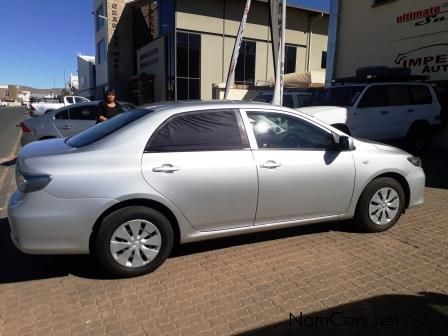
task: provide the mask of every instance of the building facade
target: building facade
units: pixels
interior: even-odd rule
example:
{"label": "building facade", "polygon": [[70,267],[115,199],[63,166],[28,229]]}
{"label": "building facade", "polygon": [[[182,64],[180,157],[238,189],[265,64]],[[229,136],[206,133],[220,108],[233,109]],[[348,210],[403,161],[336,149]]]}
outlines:
{"label": "building facade", "polygon": [[[120,97],[124,97],[138,103],[153,101],[180,99],[212,99],[212,85],[225,82],[239,25],[242,17],[245,1],[241,0],[170,0],[154,1],[94,0],[94,5],[97,53],[96,57],[97,99],[108,85],[119,91]],[[289,5],[287,11],[286,52],[285,67],[286,73],[319,70],[326,68],[327,35],[329,18],[327,14]],[[274,81],[274,70],[269,23],[269,11],[267,1],[255,1],[252,4],[248,17],[235,73],[235,84],[258,85]]]}
{"label": "building facade", "polygon": [[95,62],[95,56],[77,55],[78,73],[78,95],[91,99],[95,98],[96,79]]}
{"label": "building facade", "polygon": [[448,83],[448,3],[444,0],[370,0],[366,1],[350,0],[331,0],[330,19],[329,62],[327,76],[327,83],[330,79],[353,76],[357,68],[369,66],[382,66],[410,68],[413,75],[426,75],[432,81]]}

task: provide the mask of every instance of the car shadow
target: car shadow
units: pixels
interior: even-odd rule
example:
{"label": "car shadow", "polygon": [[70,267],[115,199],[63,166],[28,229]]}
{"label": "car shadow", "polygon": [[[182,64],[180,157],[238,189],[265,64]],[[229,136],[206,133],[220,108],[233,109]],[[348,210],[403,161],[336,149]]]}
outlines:
{"label": "car shadow", "polygon": [[[67,276],[71,274],[82,278],[102,280],[117,279],[102,270],[94,258],[87,255],[34,255],[24,254],[16,248],[10,237],[10,231],[8,219],[4,216],[0,221],[0,270],[0,283],[11,283]],[[247,234],[239,236],[217,239],[194,243],[190,243],[176,246],[171,253],[170,258],[176,258],[188,255],[249,244],[286,238],[301,235],[309,235],[332,231],[358,232],[356,228],[348,222],[328,222],[277,230]]]}
{"label": "car shadow", "polygon": [[443,294],[428,292],[422,292],[417,295],[401,295],[397,294],[376,296],[362,300],[348,303],[308,314],[302,314],[300,298],[297,298],[297,309],[286,315],[283,321],[237,334],[239,336],[276,336],[323,335],[347,336],[356,335],[445,335],[448,328],[448,296]]}
{"label": "car shadow", "polygon": [[16,158],[6,161],[2,162],[1,161],[0,166],[6,167],[9,167],[15,165],[17,161],[17,157],[14,157]]}

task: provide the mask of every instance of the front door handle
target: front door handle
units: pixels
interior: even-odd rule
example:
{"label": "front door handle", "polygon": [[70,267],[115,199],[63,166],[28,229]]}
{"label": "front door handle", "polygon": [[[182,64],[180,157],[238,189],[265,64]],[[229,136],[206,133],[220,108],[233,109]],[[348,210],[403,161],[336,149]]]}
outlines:
{"label": "front door handle", "polygon": [[265,164],[260,165],[261,169],[262,168],[272,169],[277,168],[281,166],[281,164],[277,162],[272,160],[269,160],[264,163]]}
{"label": "front door handle", "polygon": [[60,128],[66,130],[67,130],[72,128],[68,125],[64,125],[64,126]]}
{"label": "front door handle", "polygon": [[412,109],[408,109],[407,112],[414,112],[414,109],[410,108]]}
{"label": "front door handle", "polygon": [[381,111],[380,113],[384,115],[388,114],[390,112],[386,111]]}
{"label": "front door handle", "polygon": [[153,168],[152,171],[155,172],[160,172],[171,173],[180,170],[180,168],[178,167],[176,167],[170,164],[163,164],[162,166]]}

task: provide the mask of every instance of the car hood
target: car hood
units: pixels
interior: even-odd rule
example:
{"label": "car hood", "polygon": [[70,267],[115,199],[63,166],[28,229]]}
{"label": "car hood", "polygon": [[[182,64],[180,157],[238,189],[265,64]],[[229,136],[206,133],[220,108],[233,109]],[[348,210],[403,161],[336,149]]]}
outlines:
{"label": "car hood", "polygon": [[374,148],[393,153],[397,154],[410,155],[409,153],[399,148],[382,143],[366,139],[360,139],[356,138],[355,141],[355,146],[358,147],[364,147],[362,148],[370,147],[374,147]]}

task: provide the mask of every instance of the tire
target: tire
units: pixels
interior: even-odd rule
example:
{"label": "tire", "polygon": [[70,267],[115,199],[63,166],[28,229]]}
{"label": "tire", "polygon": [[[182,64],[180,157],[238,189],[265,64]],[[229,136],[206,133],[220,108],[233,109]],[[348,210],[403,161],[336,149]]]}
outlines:
{"label": "tire", "polygon": [[103,268],[112,275],[122,277],[131,277],[150,273],[157,269],[165,260],[171,252],[173,246],[174,238],[173,230],[170,222],[164,215],[153,209],[142,206],[130,206],[111,213],[104,218],[95,236],[93,253]]}
{"label": "tire", "polygon": [[430,128],[428,124],[424,123],[419,123],[412,125],[408,132],[407,138],[410,150],[414,155],[419,155],[423,153],[430,147],[431,143],[431,139]]}
{"label": "tire", "polygon": [[351,134],[350,130],[347,125],[343,124],[333,124],[335,125],[331,125],[335,128],[341,131],[350,136],[351,136]]}
{"label": "tire", "polygon": [[[380,232],[385,231],[392,227],[399,219],[404,210],[405,202],[405,197],[403,189],[399,182],[392,178],[386,177],[382,177],[374,180],[369,183],[364,190],[359,200],[355,215],[355,222],[363,231],[370,232]],[[385,208],[383,208],[383,204],[381,204],[381,194],[386,199]],[[389,214],[389,217],[384,215],[385,213]],[[395,201],[396,198],[398,202]]]}

